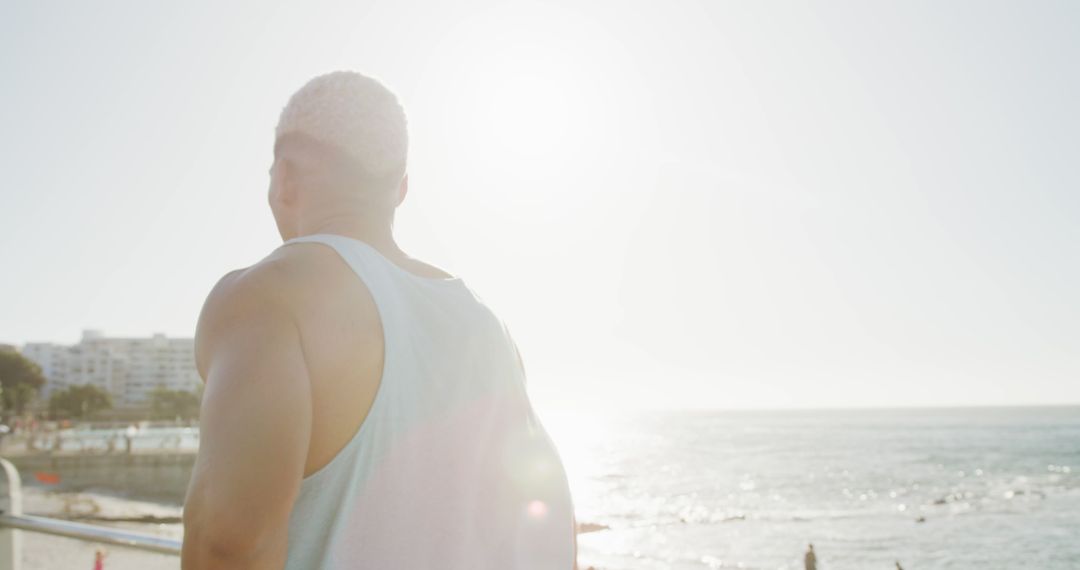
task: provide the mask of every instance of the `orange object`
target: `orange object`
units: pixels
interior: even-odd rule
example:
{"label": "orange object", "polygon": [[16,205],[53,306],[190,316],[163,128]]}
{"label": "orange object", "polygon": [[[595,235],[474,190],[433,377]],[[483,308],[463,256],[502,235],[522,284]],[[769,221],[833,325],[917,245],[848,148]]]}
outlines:
{"label": "orange object", "polygon": [[52,485],[60,483],[60,476],[58,473],[44,472],[34,472],[34,476],[36,480],[42,483]]}

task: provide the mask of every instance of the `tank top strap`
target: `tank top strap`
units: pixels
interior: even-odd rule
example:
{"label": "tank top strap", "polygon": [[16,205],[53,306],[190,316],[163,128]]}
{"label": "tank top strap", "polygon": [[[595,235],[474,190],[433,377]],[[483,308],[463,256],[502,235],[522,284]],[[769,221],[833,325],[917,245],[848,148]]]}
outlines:
{"label": "tank top strap", "polygon": [[397,288],[393,282],[394,275],[389,270],[384,259],[371,246],[360,240],[335,234],[311,234],[288,239],[282,245],[301,242],[325,244],[334,250],[366,286],[376,305],[383,320],[383,327],[389,326],[395,311],[393,306],[400,303],[395,294]]}
{"label": "tank top strap", "polygon": [[[321,243],[333,249],[363,283],[374,301],[382,327],[384,342],[384,355],[383,370],[379,392],[379,396],[383,400],[384,393],[393,390],[391,385],[398,383],[399,368],[398,355],[402,350],[402,343],[408,340],[407,331],[403,329],[405,312],[402,306],[401,292],[387,263],[371,246],[360,240],[335,234],[309,234],[284,241],[283,246],[294,243]],[[373,403],[371,413],[376,413],[376,407]]]}
{"label": "tank top strap", "polygon": [[303,242],[324,244],[334,249],[345,262],[370,289],[383,288],[390,276],[378,255],[373,255],[373,247],[360,240],[336,234],[309,234],[288,239],[281,245]]}

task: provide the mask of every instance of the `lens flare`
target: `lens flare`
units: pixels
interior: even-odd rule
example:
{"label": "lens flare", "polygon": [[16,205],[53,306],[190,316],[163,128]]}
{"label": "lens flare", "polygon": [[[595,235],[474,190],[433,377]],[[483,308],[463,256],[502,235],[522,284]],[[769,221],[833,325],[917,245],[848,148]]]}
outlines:
{"label": "lens flare", "polygon": [[528,516],[533,519],[541,519],[546,516],[548,509],[547,505],[543,501],[537,500],[532,500],[527,507]]}

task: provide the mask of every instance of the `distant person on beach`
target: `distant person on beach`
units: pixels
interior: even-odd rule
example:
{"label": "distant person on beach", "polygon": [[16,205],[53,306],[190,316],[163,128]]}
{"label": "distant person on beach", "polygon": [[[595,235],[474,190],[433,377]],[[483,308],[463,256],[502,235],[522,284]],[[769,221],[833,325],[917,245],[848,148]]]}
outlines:
{"label": "distant person on beach", "polygon": [[395,95],[375,79],[353,72],[336,72],[314,78],[288,99],[275,130],[268,201],[283,243],[254,265],[227,273],[210,291],[198,320],[195,342],[196,365],[206,385],[201,411],[200,446],[183,512],[184,538],[181,561],[184,570],[238,569],[576,569],[575,521],[566,475],[556,449],[531,407],[522,359],[505,323],[458,277],[411,257],[399,248],[392,231],[396,209],[408,194],[406,116]]}
{"label": "distant person on beach", "polygon": [[808,549],[804,557],[805,570],[816,570],[817,568],[816,555],[814,549],[813,544],[809,544]]}

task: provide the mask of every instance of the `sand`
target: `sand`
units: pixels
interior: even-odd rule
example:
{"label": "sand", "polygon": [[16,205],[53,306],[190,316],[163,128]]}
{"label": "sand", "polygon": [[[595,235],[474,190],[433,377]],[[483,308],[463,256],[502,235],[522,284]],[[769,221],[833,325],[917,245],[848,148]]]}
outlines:
{"label": "sand", "polygon": [[[23,570],[93,569],[96,549],[105,549],[108,555],[105,562],[105,570],[171,570],[180,568],[179,557],[144,552],[128,548],[102,545],[36,533],[21,531],[23,547]],[[45,516],[55,516],[66,511],[80,513],[96,512],[97,515],[110,517],[139,516],[149,514],[157,516],[180,516],[181,507],[123,499],[95,493],[51,493],[39,488],[25,487],[23,513]],[[109,523],[97,521],[93,523],[176,539],[183,537],[181,524]]]}

